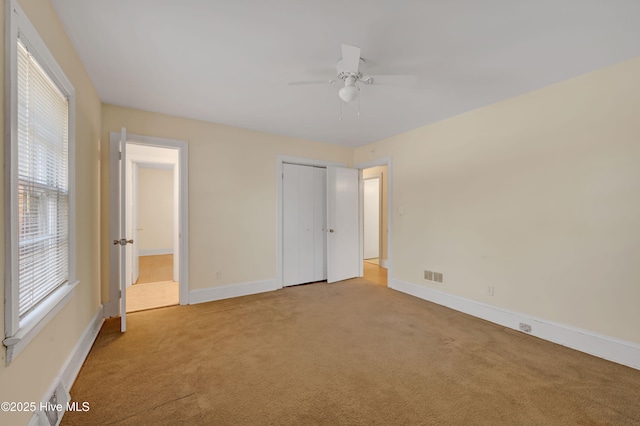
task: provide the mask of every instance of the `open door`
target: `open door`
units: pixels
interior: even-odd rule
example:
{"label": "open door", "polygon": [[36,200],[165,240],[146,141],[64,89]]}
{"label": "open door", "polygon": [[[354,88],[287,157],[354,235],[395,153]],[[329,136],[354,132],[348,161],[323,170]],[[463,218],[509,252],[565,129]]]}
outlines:
{"label": "open door", "polygon": [[119,145],[119,183],[118,187],[119,197],[119,229],[120,240],[114,240],[114,245],[117,245],[119,249],[119,273],[120,305],[121,327],[121,332],[126,331],[126,262],[127,251],[126,244],[133,244],[134,240],[127,240],[126,235],[127,228],[126,225],[126,142],[127,138],[126,133],[126,129],[122,128],[121,133],[121,137]]}
{"label": "open door", "polygon": [[327,227],[328,231],[327,248],[327,282],[330,283],[356,277],[360,275],[360,267],[361,261],[360,257],[359,218],[359,170],[329,166],[327,170]]}

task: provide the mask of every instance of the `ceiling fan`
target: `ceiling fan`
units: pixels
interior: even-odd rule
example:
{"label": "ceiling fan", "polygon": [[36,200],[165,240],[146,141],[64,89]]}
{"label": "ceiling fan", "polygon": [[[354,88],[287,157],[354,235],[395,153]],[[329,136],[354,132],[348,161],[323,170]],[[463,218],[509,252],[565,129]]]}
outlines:
{"label": "ceiling fan", "polygon": [[354,46],[342,44],[342,57],[338,60],[336,65],[337,79],[308,81],[295,81],[287,83],[292,86],[303,85],[326,84],[332,84],[340,81],[344,82],[344,86],[338,91],[339,98],[346,103],[349,103],[359,99],[360,88],[358,84],[373,85],[406,85],[415,82],[415,76],[403,75],[365,75],[359,70],[361,63],[366,63],[366,60],[360,57],[361,48]]}

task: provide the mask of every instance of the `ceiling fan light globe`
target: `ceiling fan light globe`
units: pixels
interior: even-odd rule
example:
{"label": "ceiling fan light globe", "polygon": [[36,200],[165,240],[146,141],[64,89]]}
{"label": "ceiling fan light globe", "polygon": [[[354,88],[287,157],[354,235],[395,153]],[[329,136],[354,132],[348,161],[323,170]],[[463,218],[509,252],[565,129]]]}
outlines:
{"label": "ceiling fan light globe", "polygon": [[358,97],[358,90],[356,86],[352,85],[348,85],[340,89],[338,94],[339,94],[340,99],[341,99],[345,102],[351,102],[355,101]]}

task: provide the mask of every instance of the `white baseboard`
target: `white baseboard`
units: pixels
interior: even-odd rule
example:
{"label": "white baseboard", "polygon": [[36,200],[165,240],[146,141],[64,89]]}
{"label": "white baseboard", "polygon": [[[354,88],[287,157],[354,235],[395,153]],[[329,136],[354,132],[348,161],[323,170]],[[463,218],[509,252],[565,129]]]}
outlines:
{"label": "white baseboard", "polygon": [[276,280],[265,280],[263,281],[258,281],[245,283],[241,283],[203,289],[195,290],[189,292],[189,304],[196,304],[242,296],[266,292],[277,290]]}
{"label": "white baseboard", "polygon": [[102,307],[100,307],[87,327],[68,358],[61,371],[61,380],[67,390],[70,390],[93,344],[96,339],[104,321]]}
{"label": "white baseboard", "polygon": [[[70,390],[97,336],[104,321],[103,309],[101,305],[77,342],[73,349],[58,373],[42,398],[40,403],[46,403],[59,385],[62,385],[66,394]],[[41,424],[44,414],[38,410],[33,415],[29,423],[36,425]]]}
{"label": "white baseboard", "polygon": [[173,254],[173,248],[162,248],[158,249],[140,249],[139,252],[139,256],[163,255],[169,254]]}
{"label": "white baseboard", "polygon": [[380,259],[379,262],[379,266],[386,269],[387,267],[388,269],[388,260],[386,259]]}
{"label": "white baseboard", "polygon": [[532,331],[528,334],[611,361],[640,370],[640,345],[631,342],[543,319],[515,312],[473,300],[450,294],[423,286],[394,279],[390,279],[388,287],[411,295],[509,328],[520,331],[519,326],[521,322],[531,325]]}

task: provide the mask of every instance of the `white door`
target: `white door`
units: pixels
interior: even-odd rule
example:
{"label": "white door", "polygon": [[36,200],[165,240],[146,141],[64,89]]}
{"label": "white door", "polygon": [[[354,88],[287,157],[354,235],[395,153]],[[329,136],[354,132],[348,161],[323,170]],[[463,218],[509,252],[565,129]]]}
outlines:
{"label": "white door", "polygon": [[326,244],[326,171],[317,167],[289,164],[283,164],[283,285],[288,286],[319,281],[326,279],[326,264],[325,260]]}
{"label": "white door", "polygon": [[328,230],[327,253],[327,274],[329,283],[343,280],[359,276],[361,264],[359,238],[359,170],[339,167],[327,167],[327,226]]}
{"label": "white door", "polygon": [[379,258],[380,238],[380,178],[364,179],[364,201],[363,199],[364,209],[363,215],[364,227],[364,259]]}
{"label": "white door", "polygon": [[126,129],[122,127],[121,134],[121,138],[119,146],[120,153],[119,170],[119,200],[120,204],[119,208],[120,224],[119,228],[120,232],[120,240],[114,242],[119,248],[119,277],[120,299],[121,333],[126,331],[126,256],[127,255],[126,244],[130,242],[133,243],[133,240],[127,240],[126,235],[127,228],[126,225],[126,171],[127,167],[126,158]]}
{"label": "white door", "polygon": [[314,179],[314,259],[315,263],[314,268],[314,282],[327,280],[327,263],[326,259],[327,245],[327,233],[326,229],[327,219],[327,173],[325,168],[313,167]]}

